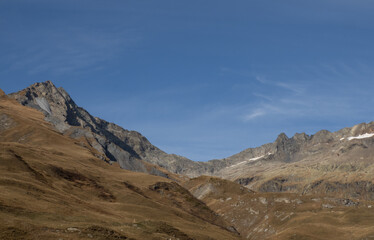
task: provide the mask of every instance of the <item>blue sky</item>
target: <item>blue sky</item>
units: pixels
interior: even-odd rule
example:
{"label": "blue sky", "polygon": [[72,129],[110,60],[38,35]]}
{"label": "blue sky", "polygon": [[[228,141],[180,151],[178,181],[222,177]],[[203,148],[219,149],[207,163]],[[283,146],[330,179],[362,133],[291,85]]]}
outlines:
{"label": "blue sky", "polygon": [[190,1],[97,1],[91,0],[69,1],[37,0],[33,1],[1,0],[0,5],[0,88],[9,93],[22,89],[35,82],[51,80],[58,86],[64,87],[78,104],[94,115],[118,124],[127,129],[139,131],[161,149],[197,160],[205,160],[227,157],[249,147],[255,147],[274,140],[281,131],[290,136],[298,132],[314,133],[322,129],[333,131],[362,122],[374,121],[374,13],[374,2],[370,0],[347,1],[343,0],[276,0],[226,1],[220,0]]}

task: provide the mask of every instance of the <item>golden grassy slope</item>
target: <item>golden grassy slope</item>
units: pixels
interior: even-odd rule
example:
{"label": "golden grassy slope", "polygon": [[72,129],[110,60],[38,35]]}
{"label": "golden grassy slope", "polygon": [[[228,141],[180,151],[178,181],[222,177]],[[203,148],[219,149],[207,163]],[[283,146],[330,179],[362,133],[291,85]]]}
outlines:
{"label": "golden grassy slope", "polygon": [[225,229],[229,226],[204,204],[195,198],[177,184],[167,179],[155,176],[127,171],[106,163],[94,156],[95,151],[87,145],[77,140],[73,140],[53,130],[52,126],[43,120],[43,115],[38,111],[25,107],[3,96],[0,101],[0,239],[166,239],[238,239],[238,236]]}
{"label": "golden grassy slope", "polygon": [[241,233],[244,238],[251,239],[277,239],[281,240],[290,239],[318,239],[322,240],[335,239],[374,239],[374,202],[352,200],[348,203],[346,199],[334,198],[319,194],[320,195],[313,194],[301,195],[293,193],[256,193],[230,181],[212,177],[203,176],[189,180],[182,185],[190,190],[195,196],[202,200],[212,209],[218,213],[229,222]]}

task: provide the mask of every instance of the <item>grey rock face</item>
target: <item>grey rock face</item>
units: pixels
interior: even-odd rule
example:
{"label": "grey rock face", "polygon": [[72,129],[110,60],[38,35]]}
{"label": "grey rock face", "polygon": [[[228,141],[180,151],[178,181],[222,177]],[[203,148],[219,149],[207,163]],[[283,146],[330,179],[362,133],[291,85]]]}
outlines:
{"label": "grey rock face", "polygon": [[158,165],[172,172],[190,175],[195,175],[195,171],[200,173],[200,164],[180,156],[166,153],[154,146],[143,136],[139,132],[126,130],[116,124],[94,117],[81,107],[78,107],[66,91],[62,87],[58,88],[50,81],[40,83],[36,83],[25,89],[16,93],[9,94],[8,96],[15,99],[23,105],[34,108],[44,113],[45,119],[54,125],[57,130],[74,138],[86,138],[93,147],[111,161],[118,162],[121,167],[128,170],[146,172],[159,175],[165,175],[164,173],[152,168],[148,171],[141,160]]}
{"label": "grey rock face", "polygon": [[11,117],[10,117],[6,114],[2,113],[1,115],[0,113],[0,133],[2,133],[2,132],[11,128],[15,126],[16,124]]}

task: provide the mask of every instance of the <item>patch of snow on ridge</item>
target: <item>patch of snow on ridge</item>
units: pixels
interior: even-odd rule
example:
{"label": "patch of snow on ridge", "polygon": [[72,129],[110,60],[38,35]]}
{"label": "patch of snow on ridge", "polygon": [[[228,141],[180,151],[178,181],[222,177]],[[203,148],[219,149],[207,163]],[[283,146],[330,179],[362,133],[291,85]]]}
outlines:
{"label": "patch of snow on ridge", "polygon": [[242,164],[246,163],[248,161],[242,161],[244,162],[240,162],[236,164],[229,166],[230,167],[235,167]]}
{"label": "patch of snow on ridge", "polygon": [[51,114],[51,110],[49,104],[46,100],[45,98],[35,98],[36,102],[40,107],[41,108],[50,114]]}
{"label": "patch of snow on ridge", "polygon": [[266,156],[264,155],[262,156],[261,156],[249,159],[248,161],[255,161],[260,159]]}
{"label": "patch of snow on ridge", "polygon": [[273,154],[271,153],[267,153],[267,154],[257,157],[251,158],[247,160],[240,162],[230,166],[228,167],[235,167],[242,164],[258,160],[265,157],[265,156]]}
{"label": "patch of snow on ridge", "polygon": [[348,137],[348,139],[349,141],[355,139],[360,139],[369,138],[374,136],[374,133],[366,133],[361,135],[353,137]]}

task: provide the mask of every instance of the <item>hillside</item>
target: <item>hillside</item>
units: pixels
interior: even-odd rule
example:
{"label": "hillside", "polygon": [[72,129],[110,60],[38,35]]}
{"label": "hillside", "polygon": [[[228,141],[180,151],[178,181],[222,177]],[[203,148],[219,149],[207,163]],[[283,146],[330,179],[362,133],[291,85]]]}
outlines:
{"label": "hillside", "polygon": [[56,131],[52,125],[44,120],[43,114],[31,108],[25,107],[5,96],[0,96],[0,204],[0,239],[235,239],[239,238],[234,229],[221,218],[177,183],[165,178],[121,169],[115,164],[111,165],[96,157],[99,153],[96,149],[76,139],[72,139]]}
{"label": "hillside", "polygon": [[202,176],[185,182],[183,186],[190,190],[197,198],[203,201],[223,218],[232,224],[241,234],[243,238],[255,240],[270,239],[284,240],[289,239],[317,239],[321,240],[338,239],[374,239],[374,201],[370,201],[337,197],[332,197],[323,193],[317,193],[299,194],[287,192],[255,192],[230,181],[213,177]]}

